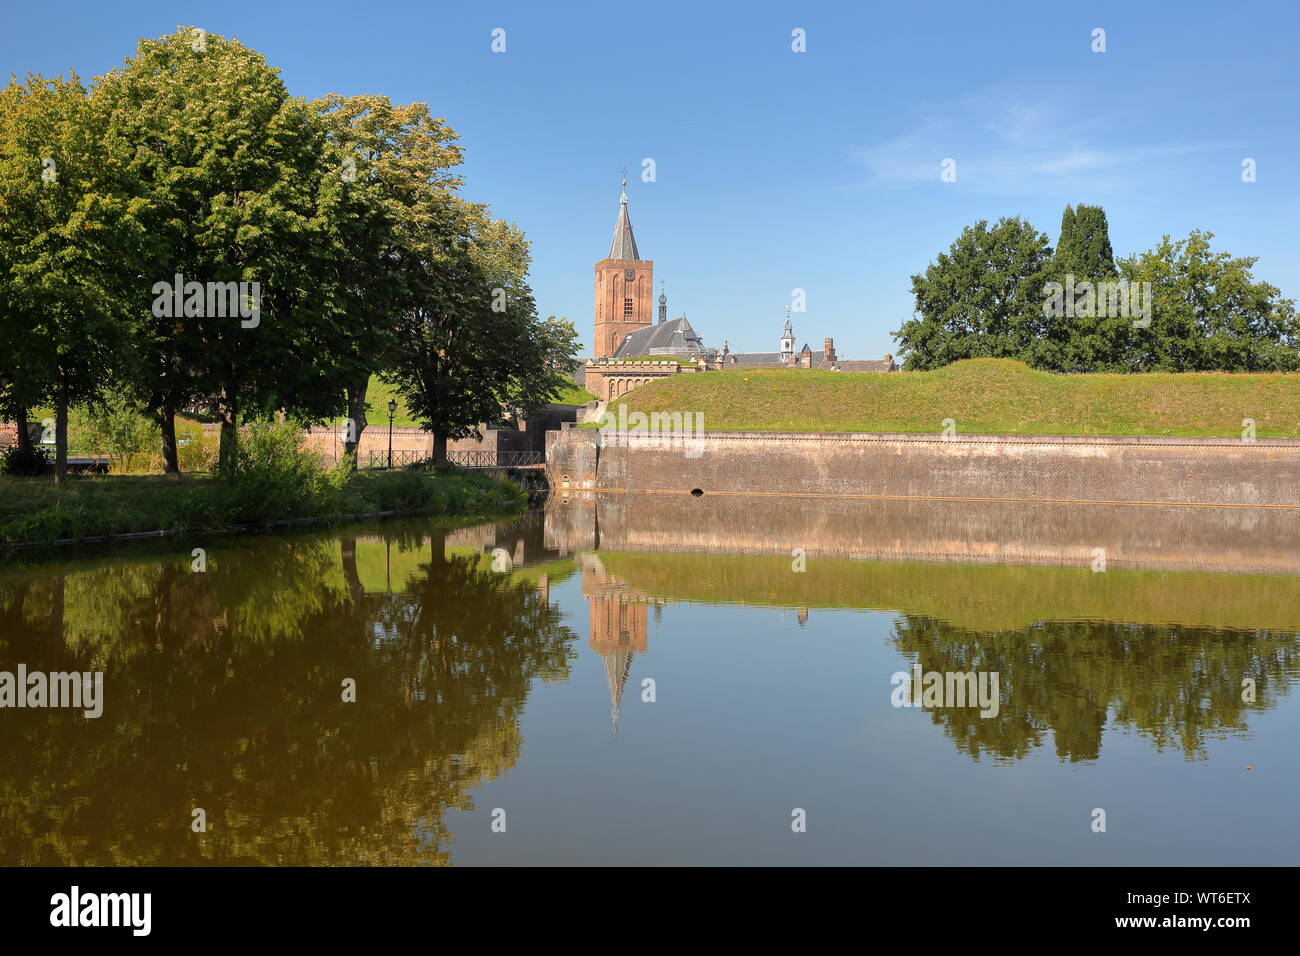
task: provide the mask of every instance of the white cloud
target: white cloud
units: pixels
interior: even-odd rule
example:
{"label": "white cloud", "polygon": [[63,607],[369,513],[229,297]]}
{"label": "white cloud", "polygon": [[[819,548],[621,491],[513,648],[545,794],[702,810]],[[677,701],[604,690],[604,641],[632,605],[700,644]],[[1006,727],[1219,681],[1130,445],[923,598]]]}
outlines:
{"label": "white cloud", "polygon": [[964,96],[919,119],[910,129],[875,145],[851,148],[852,157],[866,167],[873,182],[907,185],[940,182],[941,162],[948,157],[957,160],[957,183],[978,192],[1005,193],[1058,192],[1066,188],[1105,192],[1120,182],[1131,182],[1142,174],[1161,175],[1161,164],[1178,155],[1213,149],[1205,144],[1157,145],[1137,109],[1081,115],[1077,107],[1045,96],[1028,102],[1022,94],[995,89]]}

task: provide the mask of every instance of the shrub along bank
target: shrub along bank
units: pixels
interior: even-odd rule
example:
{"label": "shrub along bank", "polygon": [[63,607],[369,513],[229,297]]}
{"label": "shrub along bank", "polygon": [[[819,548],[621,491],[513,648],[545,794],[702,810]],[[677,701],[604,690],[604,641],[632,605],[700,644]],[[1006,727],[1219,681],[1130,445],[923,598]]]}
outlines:
{"label": "shrub along bank", "polygon": [[74,476],[60,489],[44,478],[0,478],[0,544],[40,543],[142,532],[223,531],[263,528],[287,520],[419,511],[456,516],[495,516],[519,510],[526,504],[526,494],[512,483],[465,471],[406,470],[349,474],[344,468],[324,469],[305,447],[300,429],[291,425],[254,426],[241,445],[234,473],[226,478],[191,476]]}

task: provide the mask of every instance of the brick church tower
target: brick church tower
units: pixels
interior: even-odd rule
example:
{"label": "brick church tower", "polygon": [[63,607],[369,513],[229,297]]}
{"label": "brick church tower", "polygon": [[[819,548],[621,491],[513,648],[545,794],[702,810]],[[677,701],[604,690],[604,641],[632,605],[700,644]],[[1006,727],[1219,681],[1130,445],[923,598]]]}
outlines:
{"label": "brick church tower", "polygon": [[595,317],[593,350],[595,359],[611,358],[628,333],[653,323],[652,287],[653,283],[653,261],[640,259],[628,213],[626,183],[624,179],[619,213],[608,257],[595,264]]}

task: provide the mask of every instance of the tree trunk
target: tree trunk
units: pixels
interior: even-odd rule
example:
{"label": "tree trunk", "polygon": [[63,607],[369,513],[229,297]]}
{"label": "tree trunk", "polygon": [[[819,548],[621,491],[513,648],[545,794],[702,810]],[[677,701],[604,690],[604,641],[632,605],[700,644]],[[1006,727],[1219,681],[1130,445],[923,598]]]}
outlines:
{"label": "tree trunk", "polygon": [[432,461],[435,468],[441,468],[448,466],[447,449],[447,439],[445,434],[437,431],[434,431],[433,436]]}
{"label": "tree trunk", "polygon": [[228,403],[224,398],[220,405],[221,426],[218,470],[222,477],[230,478],[234,473],[238,439],[237,412],[233,402]]}
{"label": "tree trunk", "polygon": [[33,453],[33,448],[30,431],[30,427],[26,408],[18,408],[15,417],[17,432],[17,448],[20,454],[28,459]]}
{"label": "tree trunk", "polygon": [[55,424],[55,459],[54,482],[57,487],[66,484],[67,468],[68,434],[68,404],[67,373],[60,369],[56,397]]}
{"label": "tree trunk", "polygon": [[161,428],[163,468],[164,474],[180,474],[177,443],[175,429],[175,410],[170,407],[163,407],[156,412],[156,416]]}
{"label": "tree trunk", "polygon": [[353,440],[345,442],[345,452],[350,458],[349,468],[354,474],[358,466],[359,450],[362,436],[367,424],[366,396],[368,388],[368,378],[346,387],[347,405],[347,415],[352,424],[350,433]]}

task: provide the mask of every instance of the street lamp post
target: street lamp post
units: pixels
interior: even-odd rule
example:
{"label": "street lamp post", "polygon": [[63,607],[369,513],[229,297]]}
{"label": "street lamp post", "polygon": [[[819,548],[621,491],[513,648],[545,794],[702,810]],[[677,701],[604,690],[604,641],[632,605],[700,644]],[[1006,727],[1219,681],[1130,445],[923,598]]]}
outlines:
{"label": "street lamp post", "polygon": [[388,443],[388,469],[391,470],[393,466],[392,457],[392,436],[393,422],[397,408],[397,403],[395,399],[391,399],[388,403],[389,420]]}

